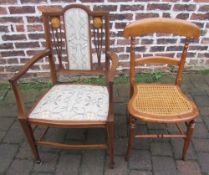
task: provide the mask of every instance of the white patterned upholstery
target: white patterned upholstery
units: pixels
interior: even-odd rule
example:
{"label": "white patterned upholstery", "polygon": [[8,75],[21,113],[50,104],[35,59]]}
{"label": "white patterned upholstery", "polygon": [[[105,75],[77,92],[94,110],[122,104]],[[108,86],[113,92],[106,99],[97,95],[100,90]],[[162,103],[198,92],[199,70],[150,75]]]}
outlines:
{"label": "white patterned upholstery", "polygon": [[70,85],[67,84],[63,85],[56,85],[50,89],[44,97],[40,101],[30,114],[28,118],[39,119],[54,120],[79,121],[90,120],[101,121],[105,121],[108,115],[109,105],[109,95],[107,87],[103,86],[85,85]]}
{"label": "white patterned upholstery", "polygon": [[77,8],[73,8],[68,10],[67,10],[64,15],[65,28],[66,32],[66,36],[67,48],[69,65],[69,69],[89,70],[91,69],[90,60],[90,40],[89,31],[88,14],[83,9]]}

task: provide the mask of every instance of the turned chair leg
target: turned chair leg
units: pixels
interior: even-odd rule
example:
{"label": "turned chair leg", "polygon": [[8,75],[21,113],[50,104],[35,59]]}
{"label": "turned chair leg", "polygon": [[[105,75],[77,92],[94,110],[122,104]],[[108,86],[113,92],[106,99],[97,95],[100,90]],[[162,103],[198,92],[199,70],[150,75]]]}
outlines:
{"label": "turned chair leg", "polygon": [[110,168],[114,168],[114,124],[112,123],[108,123],[107,130],[108,144],[108,148],[110,159]]}
{"label": "turned chair leg", "polygon": [[125,159],[127,162],[129,160],[131,152],[131,149],[134,142],[135,134],[135,126],[136,128],[135,123],[136,122],[135,119],[131,118],[130,119],[130,123],[129,126],[130,124],[129,128],[130,126],[129,133],[129,138],[127,152]]}
{"label": "turned chair leg", "polygon": [[195,121],[193,120],[189,122],[187,126],[186,138],[185,139],[183,149],[182,156],[182,160],[185,160],[186,154],[190,144],[193,132],[195,125]]}
{"label": "turned chair leg", "polygon": [[33,153],[34,157],[36,161],[36,163],[41,163],[41,160],[39,155],[37,146],[35,142],[35,140],[31,126],[30,126],[26,120],[21,120],[21,119],[19,120],[24,132],[26,136],[26,138],[30,146]]}

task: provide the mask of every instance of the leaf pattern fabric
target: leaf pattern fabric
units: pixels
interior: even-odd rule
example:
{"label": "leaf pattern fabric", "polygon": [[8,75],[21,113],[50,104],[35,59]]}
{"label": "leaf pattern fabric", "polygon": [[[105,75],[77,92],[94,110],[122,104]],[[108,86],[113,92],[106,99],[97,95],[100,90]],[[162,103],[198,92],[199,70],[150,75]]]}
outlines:
{"label": "leaf pattern fabric", "polygon": [[37,119],[54,120],[78,121],[86,121],[90,120],[99,121],[105,121],[108,115],[109,105],[109,94],[106,86],[102,86],[90,85],[70,85],[66,84],[64,85],[56,85],[50,89],[44,97],[40,101],[29,115],[29,118]]}
{"label": "leaf pattern fabric", "polygon": [[83,10],[78,8],[74,8],[66,11],[64,17],[66,34],[67,48],[68,53],[69,69],[87,70],[91,70],[90,59],[90,38],[89,33],[88,14]]}

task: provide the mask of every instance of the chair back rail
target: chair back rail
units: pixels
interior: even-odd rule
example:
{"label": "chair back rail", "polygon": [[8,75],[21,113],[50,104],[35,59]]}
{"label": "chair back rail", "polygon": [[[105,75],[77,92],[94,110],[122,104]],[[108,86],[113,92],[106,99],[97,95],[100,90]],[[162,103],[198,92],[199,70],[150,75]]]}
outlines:
{"label": "chair back rail", "polygon": [[151,57],[136,58],[135,63],[135,65],[150,64],[166,64],[179,65],[180,61],[176,58],[173,58],[161,56],[149,56]]}
{"label": "chair back rail", "polygon": [[162,33],[173,34],[187,37],[188,38],[194,39],[198,39],[200,34],[200,32],[199,27],[192,23],[182,20],[178,19],[160,18],[148,18],[146,19],[140,20],[132,23],[127,26],[124,30],[124,34],[123,32],[124,37],[137,36],[153,33]]}

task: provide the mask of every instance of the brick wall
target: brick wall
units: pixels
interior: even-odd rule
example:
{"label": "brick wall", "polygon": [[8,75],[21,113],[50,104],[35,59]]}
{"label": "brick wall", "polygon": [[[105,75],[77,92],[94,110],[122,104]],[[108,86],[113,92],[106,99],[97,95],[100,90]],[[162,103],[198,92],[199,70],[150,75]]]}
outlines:
{"label": "brick wall", "polygon": [[[199,67],[209,68],[209,0],[81,0],[82,3],[88,5],[92,9],[96,10],[101,9],[110,11],[111,17],[111,46],[112,50],[118,53],[120,60],[119,70],[124,70],[128,69],[129,56],[128,53],[129,49],[127,40],[122,37],[122,32],[127,23],[140,19],[151,17],[167,17],[184,19],[196,23],[201,29],[201,36],[199,40],[191,44],[189,50],[187,64],[192,68],[201,68]],[[0,0],[0,80],[4,80],[11,76],[16,71],[35,53],[42,49],[44,46],[44,40],[43,27],[40,19],[41,14],[39,10],[42,6],[49,5],[59,5],[64,6],[70,3],[76,3],[79,1],[73,0]],[[175,57],[179,57],[182,42],[182,38],[160,35],[158,36],[154,35],[141,38],[138,44],[146,44],[146,46],[142,46],[140,45],[137,47],[138,55],[148,55],[159,54],[163,55],[165,51],[170,55]],[[35,65],[31,72],[46,72],[48,67],[45,60]]]}

